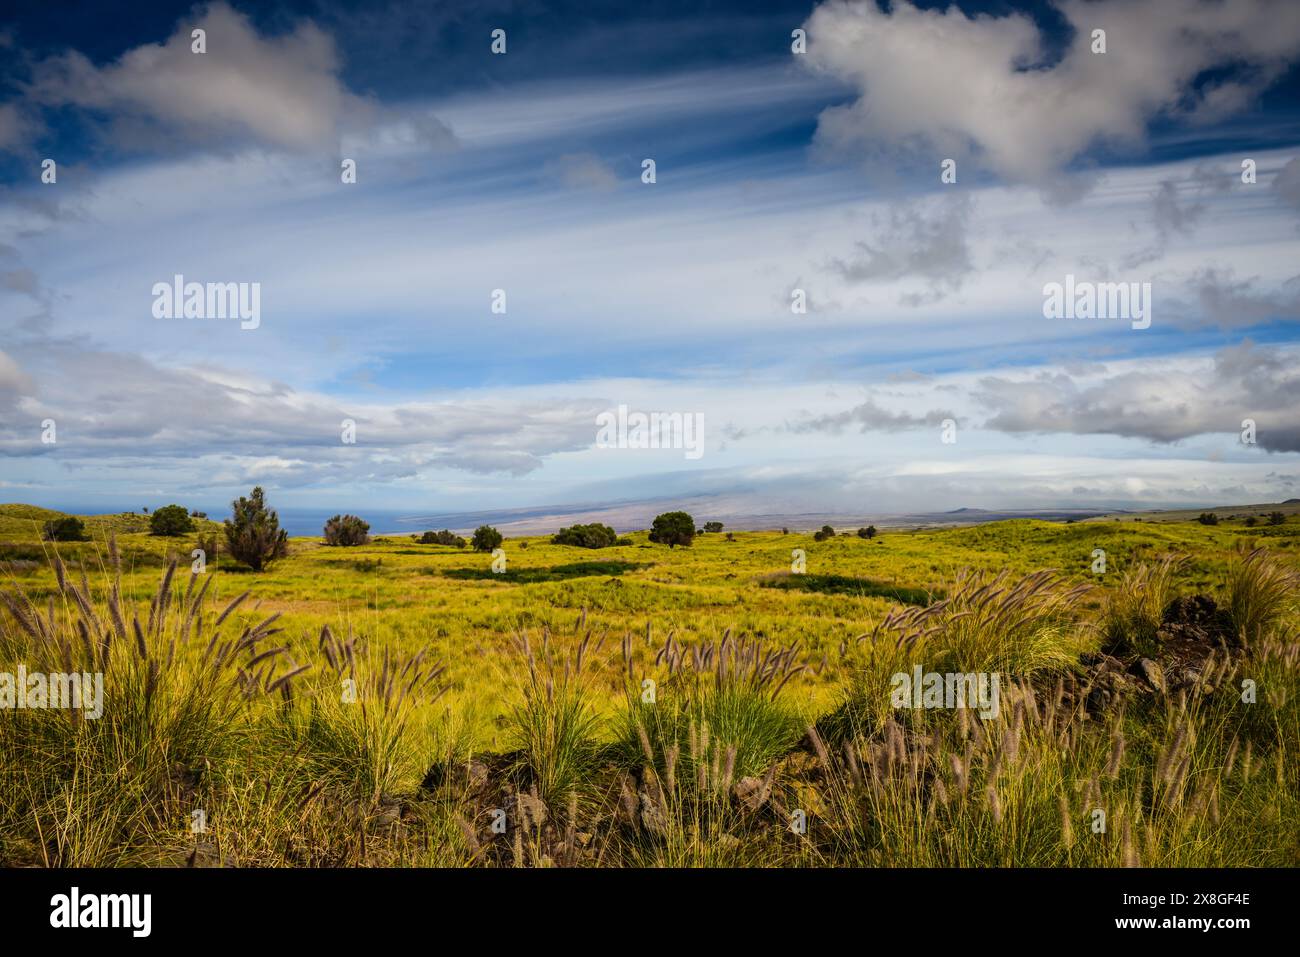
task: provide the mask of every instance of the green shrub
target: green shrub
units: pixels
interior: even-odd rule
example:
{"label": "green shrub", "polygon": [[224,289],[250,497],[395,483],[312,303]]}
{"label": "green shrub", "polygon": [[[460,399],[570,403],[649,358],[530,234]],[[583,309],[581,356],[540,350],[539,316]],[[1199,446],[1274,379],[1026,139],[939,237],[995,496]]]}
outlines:
{"label": "green shrub", "polygon": [[323,531],[325,544],[332,546],[357,546],[367,544],[369,540],[369,524],[357,516],[351,515],[335,515],[326,522]]}
{"label": "green shrub", "polygon": [[619,540],[616,533],[612,527],[598,523],[583,525],[576,525],[560,529],[551,539],[552,544],[581,547],[595,549],[616,546]]}
{"label": "green shrub", "polygon": [[158,536],[176,537],[191,532],[194,526],[192,518],[188,510],[180,505],[172,504],[156,509],[150,517],[150,528],[151,534]]}
{"label": "green shrub", "polygon": [[667,545],[671,548],[678,545],[690,546],[694,538],[696,526],[693,518],[683,510],[660,514],[654,519],[648,539],[654,543]]}
{"label": "green shrub", "polygon": [[493,527],[484,525],[477,528],[473,534],[470,543],[474,550],[480,552],[490,552],[501,546],[503,538],[500,532]]}
{"label": "green shrub", "polygon": [[65,517],[45,522],[44,533],[47,540],[54,541],[86,541],[90,539],[85,533],[84,522],[75,516],[65,516]]}
{"label": "green shrub", "polygon": [[426,531],[418,540],[420,544],[435,544],[462,548],[466,547],[466,540],[447,529],[438,532]]}

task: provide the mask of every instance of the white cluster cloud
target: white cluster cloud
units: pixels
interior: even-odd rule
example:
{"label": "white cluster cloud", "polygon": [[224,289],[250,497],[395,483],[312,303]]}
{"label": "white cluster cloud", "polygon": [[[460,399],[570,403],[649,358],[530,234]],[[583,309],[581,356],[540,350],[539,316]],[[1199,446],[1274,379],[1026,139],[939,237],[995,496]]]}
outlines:
{"label": "white cluster cloud", "polygon": [[[1149,121],[1163,113],[1210,121],[1240,110],[1279,76],[1300,51],[1300,7],[1289,0],[1068,0],[1059,5],[1074,34],[1059,61],[1048,62],[1040,30],[1027,14],[966,16],[957,6],[924,11],[903,0],[883,12],[873,0],[830,0],[816,8],[807,23],[810,65],[853,84],[860,95],[850,104],[825,110],[817,133],[825,145],[866,155],[883,147],[922,150],[937,178],[941,158],[970,154],[1005,178],[1050,188],[1059,173],[1091,147],[1105,143],[1135,146],[1143,140]],[[1193,89],[1193,81],[1211,69],[1230,66],[1239,68],[1228,78]],[[1106,31],[1106,53],[1091,52],[1093,30]]]}
{"label": "white cluster cloud", "polygon": [[[218,1],[192,18],[183,19],[165,43],[144,45],[127,51],[115,62],[98,67],[78,51],[70,50],[37,63],[26,89],[26,104],[43,107],[75,107],[110,115],[120,143],[163,145],[170,136],[211,146],[247,141],[290,149],[308,149],[335,144],[345,126],[372,122],[377,112],[373,103],[348,91],[339,78],[341,63],[333,38],[310,22],[300,22],[291,33],[278,37],[262,37],[245,15]],[[6,133],[21,115],[14,104],[0,108],[0,149],[16,138]],[[192,30],[206,31],[206,53],[192,52]]]}

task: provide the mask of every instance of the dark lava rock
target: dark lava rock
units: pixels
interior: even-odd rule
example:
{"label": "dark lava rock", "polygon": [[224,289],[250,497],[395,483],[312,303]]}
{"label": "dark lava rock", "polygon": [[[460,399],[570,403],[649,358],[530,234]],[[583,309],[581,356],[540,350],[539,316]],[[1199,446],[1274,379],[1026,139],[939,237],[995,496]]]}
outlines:
{"label": "dark lava rock", "polygon": [[470,796],[479,794],[487,787],[490,777],[490,769],[481,761],[471,759],[442,762],[433,765],[426,773],[420,785],[420,791],[427,793],[433,793],[444,788],[459,791]]}

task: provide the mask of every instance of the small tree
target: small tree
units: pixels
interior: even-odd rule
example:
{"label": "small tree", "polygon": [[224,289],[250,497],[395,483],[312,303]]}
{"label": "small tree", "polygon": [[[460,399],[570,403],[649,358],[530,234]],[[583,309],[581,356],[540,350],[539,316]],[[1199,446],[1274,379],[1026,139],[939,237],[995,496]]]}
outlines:
{"label": "small tree", "polygon": [[1268,524],[1271,526],[1278,526],[1284,524],[1286,520],[1285,514],[1279,511],[1274,511],[1268,514]]}
{"label": "small tree", "polygon": [[327,521],[323,530],[325,544],[333,546],[356,546],[366,544],[369,540],[369,524],[357,516],[350,515],[336,515]]}
{"label": "small tree", "polygon": [[690,546],[695,535],[695,521],[689,514],[683,511],[675,511],[661,514],[654,519],[649,536],[649,541],[660,544],[666,544],[671,548],[677,545]]}
{"label": "small tree", "polygon": [[1217,515],[1213,513],[1201,513],[1197,520],[1200,524],[1210,526],[1217,525],[1219,522]]}
{"label": "small tree", "polygon": [[52,541],[86,541],[89,537],[85,534],[84,523],[73,515],[45,522],[44,531],[46,539]]}
{"label": "small tree", "polygon": [[249,497],[241,497],[232,503],[232,517],[224,522],[228,553],[237,560],[258,571],[275,559],[284,557],[288,552],[287,532],[279,527],[277,514],[265,507],[263,488],[254,487]]}
{"label": "small tree", "polygon": [[720,533],[724,527],[723,523],[715,521],[705,522],[702,530],[706,533]]}
{"label": "small tree", "polygon": [[153,535],[173,537],[189,533],[194,529],[193,521],[187,509],[179,504],[172,504],[156,509],[150,517],[150,530]]}
{"label": "small tree", "polygon": [[859,528],[857,532],[858,537],[870,540],[875,537],[877,533],[875,526],[869,526],[865,528]]}
{"label": "small tree", "polygon": [[1245,520],[1245,525],[1248,527],[1255,527],[1257,524],[1257,520],[1255,516],[1248,516]]}
{"label": "small tree", "polygon": [[814,540],[820,542],[835,537],[835,532],[834,528],[828,525],[824,525],[820,531],[814,533]]}
{"label": "small tree", "polygon": [[476,529],[471,539],[470,544],[475,551],[482,552],[490,552],[501,546],[503,538],[500,532],[493,527],[484,525]]}

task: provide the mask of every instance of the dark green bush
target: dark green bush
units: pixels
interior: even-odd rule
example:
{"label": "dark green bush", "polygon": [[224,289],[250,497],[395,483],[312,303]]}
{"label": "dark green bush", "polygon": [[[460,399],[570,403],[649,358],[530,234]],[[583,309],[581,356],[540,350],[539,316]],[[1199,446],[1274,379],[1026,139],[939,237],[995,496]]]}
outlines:
{"label": "dark green bush", "polygon": [[160,536],[176,537],[191,532],[194,526],[190,513],[185,507],[177,504],[172,504],[156,509],[150,517],[150,530],[153,535]]}
{"label": "dark green bush", "polygon": [[327,521],[323,530],[325,544],[333,546],[355,546],[367,544],[369,540],[369,524],[359,517],[350,515],[336,515]]}
{"label": "dark green bush", "polygon": [[677,545],[688,546],[692,543],[696,528],[694,520],[689,514],[682,511],[676,511],[658,515],[653,522],[649,537],[649,541],[660,544],[666,544],[671,548]]}
{"label": "dark green bush", "polygon": [[464,548],[467,543],[464,538],[455,534],[447,529],[438,532],[426,531],[419,539],[419,544],[436,544]]}
{"label": "dark green bush", "polygon": [[612,527],[598,523],[583,525],[576,525],[560,529],[552,538],[552,544],[574,546],[595,549],[614,546],[619,543],[617,535]]}
{"label": "dark green bush", "polygon": [[489,552],[499,547],[503,541],[503,537],[500,532],[491,526],[483,525],[475,530],[470,543],[475,551],[484,552]]}
{"label": "dark green bush", "polygon": [[84,523],[73,515],[45,522],[44,531],[46,539],[52,541],[86,541],[89,537],[85,534]]}

